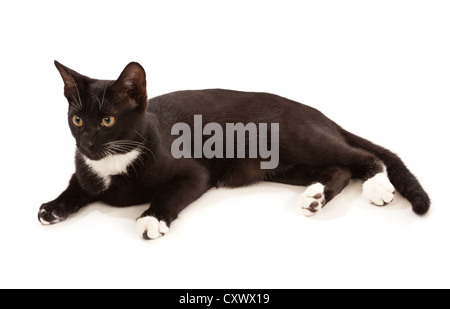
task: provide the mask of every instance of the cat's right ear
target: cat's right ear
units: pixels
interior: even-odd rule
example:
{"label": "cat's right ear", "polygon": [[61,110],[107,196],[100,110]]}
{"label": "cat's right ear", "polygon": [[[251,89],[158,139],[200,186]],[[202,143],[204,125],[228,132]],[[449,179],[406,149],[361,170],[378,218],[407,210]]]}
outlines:
{"label": "cat's right ear", "polygon": [[135,62],[130,62],[125,68],[122,72],[118,79],[114,82],[113,87],[122,98],[126,98],[129,106],[134,109],[139,107],[143,110],[146,110],[147,99],[146,86],[146,74],[144,69],[139,63]]}
{"label": "cat's right ear", "polygon": [[82,82],[86,77],[67,67],[55,60],[54,63],[60,74],[64,82],[64,95],[69,101],[74,100],[80,100],[80,90]]}

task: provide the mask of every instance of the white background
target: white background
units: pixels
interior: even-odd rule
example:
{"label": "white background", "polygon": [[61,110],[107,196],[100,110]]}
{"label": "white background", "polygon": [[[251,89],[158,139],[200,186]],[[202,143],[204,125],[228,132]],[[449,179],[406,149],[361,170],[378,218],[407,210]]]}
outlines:
{"label": "white background", "polygon": [[[0,5],[0,109],[1,113],[0,288],[11,288],[394,288],[450,288],[450,272],[448,180],[448,105],[450,101],[450,7],[447,1],[158,1],[90,1],[3,1]],[[73,171],[74,142],[66,122],[67,104],[63,95],[63,83],[53,64],[55,59],[83,74],[96,78],[115,79],[129,61],[139,61],[147,71],[149,97],[184,89],[220,88],[272,92],[315,107],[347,129],[384,146],[399,154],[428,191],[433,202],[431,211],[424,218],[414,215],[408,203],[399,194],[391,205],[381,208],[370,205],[361,198],[361,182],[355,181],[313,218],[305,218],[299,211],[296,201],[305,188],[275,184],[263,184],[232,190],[212,190],[182,212],[166,236],[154,241],[143,241],[134,230],[135,218],[146,209],[146,205],[120,209],[98,204],[86,208],[64,222],[53,226],[41,226],[37,219],[38,207],[64,190]]]}

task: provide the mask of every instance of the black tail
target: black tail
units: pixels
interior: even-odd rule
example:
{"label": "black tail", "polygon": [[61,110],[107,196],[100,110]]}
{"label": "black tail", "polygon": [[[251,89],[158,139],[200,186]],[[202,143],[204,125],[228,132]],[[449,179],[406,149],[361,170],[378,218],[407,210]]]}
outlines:
{"label": "black tail", "polygon": [[428,210],[430,206],[430,200],[427,194],[422,187],[417,179],[409,170],[398,156],[390,151],[382,147],[342,129],[342,133],[349,144],[353,147],[360,148],[370,152],[377,156],[386,165],[389,179],[396,189],[412,204],[412,208],[415,213],[419,215],[425,214]]}

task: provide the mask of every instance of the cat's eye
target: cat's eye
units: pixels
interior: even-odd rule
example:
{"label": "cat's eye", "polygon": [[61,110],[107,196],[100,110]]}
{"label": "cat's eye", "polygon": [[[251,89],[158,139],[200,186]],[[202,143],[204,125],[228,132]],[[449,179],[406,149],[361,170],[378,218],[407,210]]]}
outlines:
{"label": "cat's eye", "polygon": [[116,118],[113,116],[108,116],[103,118],[101,123],[103,123],[101,124],[106,127],[110,127],[115,124]]}
{"label": "cat's eye", "polygon": [[82,118],[78,117],[80,116],[74,115],[72,118],[73,124],[78,127],[81,127],[83,125],[83,121]]}

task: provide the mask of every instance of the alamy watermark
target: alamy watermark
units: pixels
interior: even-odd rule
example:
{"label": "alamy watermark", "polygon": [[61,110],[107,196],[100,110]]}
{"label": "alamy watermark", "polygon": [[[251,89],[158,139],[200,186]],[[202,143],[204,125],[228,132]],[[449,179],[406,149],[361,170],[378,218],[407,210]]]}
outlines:
{"label": "alamy watermark", "polygon": [[[267,161],[260,160],[260,169],[275,169],[279,163],[279,123],[270,123],[270,138],[268,137],[268,123],[248,123],[244,125],[243,123],[226,123],[224,128],[219,123],[213,122],[207,123],[203,126],[202,115],[194,115],[193,133],[190,126],[186,123],[177,123],[172,126],[171,135],[178,135],[171,145],[171,153],[174,158],[191,158],[193,153],[194,158],[258,158],[258,153],[260,158]],[[210,137],[203,142],[203,136],[210,136]],[[268,141],[270,141],[270,147],[268,147]],[[248,149],[248,153],[246,155],[246,149]]]}

